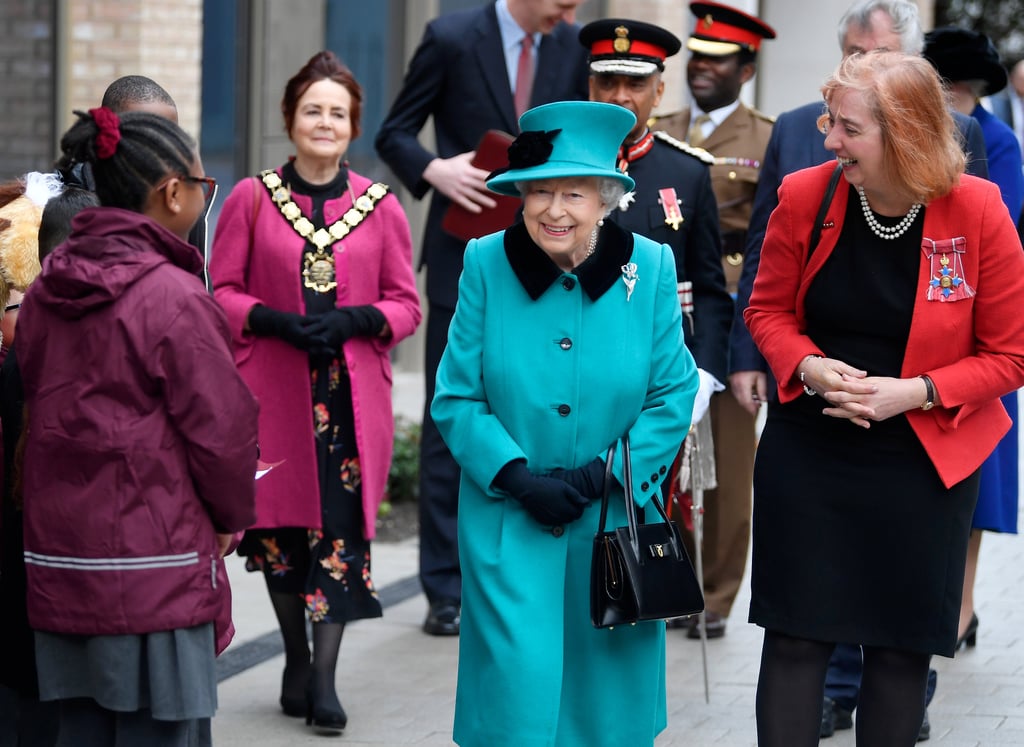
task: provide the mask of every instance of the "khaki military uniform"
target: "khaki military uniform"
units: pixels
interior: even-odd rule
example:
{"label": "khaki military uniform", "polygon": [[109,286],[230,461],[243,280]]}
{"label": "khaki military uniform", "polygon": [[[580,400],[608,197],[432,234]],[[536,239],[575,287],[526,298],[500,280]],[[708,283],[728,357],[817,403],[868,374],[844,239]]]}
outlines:
{"label": "khaki military uniform", "polygon": [[[709,409],[715,446],[718,489],[705,492],[703,566],[707,610],[728,616],[743,579],[749,547],[752,504],[752,478],[755,446],[755,418],[742,408],[728,388],[712,397]],[[710,168],[713,189],[718,204],[722,246],[722,260],[728,290],[734,295],[742,268],[744,246],[762,161],[775,120],[741,103],[700,145],[715,158]],[[687,139],[690,114],[688,109],[653,120],[652,130],[663,130],[680,139]]]}
{"label": "khaki military uniform", "polygon": [[[742,104],[711,133],[700,146],[715,158],[711,168],[712,185],[718,205],[723,246],[723,265],[729,292],[735,294],[742,265],[742,256],[761,164],[775,119]],[[690,110],[685,110],[657,118],[652,126],[652,130],[662,130],[681,140],[687,140]]]}

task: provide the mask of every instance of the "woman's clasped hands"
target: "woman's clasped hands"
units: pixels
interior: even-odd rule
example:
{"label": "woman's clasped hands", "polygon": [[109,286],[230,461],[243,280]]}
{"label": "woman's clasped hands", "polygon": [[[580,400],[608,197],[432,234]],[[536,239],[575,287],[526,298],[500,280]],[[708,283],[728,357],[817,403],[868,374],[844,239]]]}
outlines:
{"label": "woman's clasped hands", "polygon": [[868,376],[866,371],[856,368],[836,359],[808,355],[798,366],[797,373],[804,385],[823,397],[829,405],[822,410],[823,414],[837,418],[846,419],[863,428],[870,428],[871,421],[879,422],[906,411],[919,407],[925,402],[927,395],[925,384],[920,378],[901,378],[881,376]]}

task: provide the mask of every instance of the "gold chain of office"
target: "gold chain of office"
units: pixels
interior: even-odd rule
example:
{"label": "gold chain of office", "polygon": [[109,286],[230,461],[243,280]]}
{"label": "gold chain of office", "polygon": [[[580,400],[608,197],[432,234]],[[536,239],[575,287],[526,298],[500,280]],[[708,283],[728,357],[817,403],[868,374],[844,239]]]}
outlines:
{"label": "gold chain of office", "polygon": [[353,207],[346,211],[339,220],[324,228],[316,229],[311,221],[304,215],[292,198],[290,189],[281,179],[280,175],[272,169],[260,172],[260,178],[282,215],[291,225],[298,235],[315,247],[315,251],[307,250],[304,255],[303,276],[305,286],[321,293],[327,292],[337,287],[333,253],[327,251],[333,244],[349,235],[374,209],[377,203],[389,193],[389,187],[382,183],[372,183],[359,198],[353,198]]}

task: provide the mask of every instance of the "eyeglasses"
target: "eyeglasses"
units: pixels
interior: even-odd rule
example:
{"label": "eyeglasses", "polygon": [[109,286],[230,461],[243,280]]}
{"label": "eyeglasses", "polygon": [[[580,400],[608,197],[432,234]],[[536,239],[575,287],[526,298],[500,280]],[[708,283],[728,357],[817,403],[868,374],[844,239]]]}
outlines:
{"label": "eyeglasses", "polygon": [[215,178],[207,176],[199,177],[188,175],[184,175],[183,180],[190,183],[198,183],[202,185],[204,193],[204,200],[210,202],[215,195],[217,184]]}
{"label": "eyeglasses", "polygon": [[172,179],[177,178],[183,181],[191,183],[198,183],[202,185],[204,196],[204,201],[209,204],[215,195],[217,186],[215,177],[206,176],[200,177],[189,175],[177,175],[166,178],[165,181],[156,187],[157,190],[164,190]]}
{"label": "eyeglasses", "polygon": [[11,311],[19,309],[21,304],[19,303],[10,304],[4,307],[4,313]]}

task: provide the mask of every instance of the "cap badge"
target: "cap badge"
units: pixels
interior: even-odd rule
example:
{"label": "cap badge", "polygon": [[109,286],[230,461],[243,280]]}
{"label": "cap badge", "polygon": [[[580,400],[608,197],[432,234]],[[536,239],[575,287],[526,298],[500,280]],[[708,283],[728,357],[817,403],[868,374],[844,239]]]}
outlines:
{"label": "cap badge", "polygon": [[701,22],[705,29],[709,29],[714,24],[714,20],[711,14],[706,14]]}
{"label": "cap badge", "polygon": [[613,42],[613,48],[616,53],[623,54],[627,53],[630,50],[631,42],[628,37],[629,31],[627,27],[620,25],[614,29],[616,37]]}

